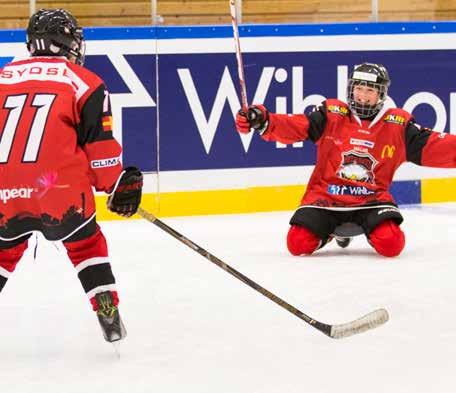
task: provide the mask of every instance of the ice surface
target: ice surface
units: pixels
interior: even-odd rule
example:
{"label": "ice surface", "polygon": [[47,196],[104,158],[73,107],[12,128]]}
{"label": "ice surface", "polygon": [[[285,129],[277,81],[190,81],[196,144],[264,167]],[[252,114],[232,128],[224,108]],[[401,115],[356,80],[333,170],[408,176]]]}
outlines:
{"label": "ice surface", "polygon": [[378,329],[343,340],[330,339],[227,273],[152,224],[142,220],[100,223],[107,237],[121,299],[121,312],[129,335],[120,347],[121,357],[117,358],[112,347],[104,341],[97,321],[63,247],[38,238],[37,259],[33,260],[34,237],[30,242],[30,248],[0,296],[0,372],[2,393],[156,392],[161,393],[319,393],[328,392],[375,393],[380,392],[409,393],[456,392],[454,361],[456,357],[456,204],[403,208],[406,247],[400,258],[390,259],[377,256],[363,237],[357,237],[347,249],[341,249],[333,242],[312,257],[291,257],[285,249],[285,237],[291,212],[175,218],[163,221],[247,276],[312,317],[327,323],[347,322],[383,306],[390,312],[390,321]]}

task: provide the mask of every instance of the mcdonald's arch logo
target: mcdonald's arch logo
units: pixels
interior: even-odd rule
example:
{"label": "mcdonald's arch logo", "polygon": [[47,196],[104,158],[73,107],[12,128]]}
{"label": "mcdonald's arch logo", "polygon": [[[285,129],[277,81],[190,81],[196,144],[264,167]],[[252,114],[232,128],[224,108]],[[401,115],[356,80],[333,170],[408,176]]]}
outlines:
{"label": "mcdonald's arch logo", "polygon": [[382,159],[386,157],[387,158],[392,158],[395,152],[396,147],[393,145],[384,145],[383,149],[382,150],[381,157]]}

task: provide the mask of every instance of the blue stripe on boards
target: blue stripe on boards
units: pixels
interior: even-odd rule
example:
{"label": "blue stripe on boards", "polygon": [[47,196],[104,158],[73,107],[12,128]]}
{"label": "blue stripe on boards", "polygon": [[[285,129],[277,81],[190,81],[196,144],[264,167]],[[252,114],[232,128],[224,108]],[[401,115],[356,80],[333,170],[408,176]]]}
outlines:
{"label": "blue stripe on boards", "polygon": [[[241,25],[239,28],[241,36],[246,37],[277,36],[316,36],[341,35],[409,34],[450,33],[456,32],[456,22],[449,21],[447,22],[379,22],[316,24],[297,24]],[[156,27],[152,26],[112,27],[93,27],[83,29],[87,40],[109,40],[154,39],[201,38],[223,38],[232,37],[232,28],[229,24],[229,16],[227,12],[227,24],[214,26],[164,26]],[[0,30],[0,42],[25,42],[25,30],[20,29]]]}

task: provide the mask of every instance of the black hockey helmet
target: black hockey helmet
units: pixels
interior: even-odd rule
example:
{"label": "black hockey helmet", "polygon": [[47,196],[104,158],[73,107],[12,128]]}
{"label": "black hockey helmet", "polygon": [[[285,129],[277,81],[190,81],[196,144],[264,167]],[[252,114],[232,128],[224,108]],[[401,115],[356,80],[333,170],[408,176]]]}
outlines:
{"label": "black hockey helmet", "polygon": [[[370,118],[376,115],[381,109],[386,101],[388,89],[390,83],[390,79],[386,69],[382,64],[363,63],[355,67],[348,81],[347,92],[347,102],[351,110],[361,119]],[[357,103],[354,98],[353,92],[355,85],[363,85],[377,89],[379,94],[379,98],[376,104],[372,105]]]}
{"label": "black hockey helmet", "polygon": [[85,43],[82,29],[78,24],[76,19],[67,11],[63,9],[40,9],[31,16],[27,29],[27,48],[32,56],[63,56],[69,59],[75,58],[75,63],[81,65],[84,63],[85,49]]}

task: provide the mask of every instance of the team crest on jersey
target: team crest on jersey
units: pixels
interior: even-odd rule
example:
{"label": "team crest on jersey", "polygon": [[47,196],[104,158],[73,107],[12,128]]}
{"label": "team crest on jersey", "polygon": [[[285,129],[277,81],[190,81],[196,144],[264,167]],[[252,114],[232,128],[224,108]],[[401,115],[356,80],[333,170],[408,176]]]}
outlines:
{"label": "team crest on jersey", "polygon": [[365,183],[374,184],[374,173],[373,171],[378,162],[373,156],[368,153],[364,153],[352,150],[347,152],[342,153],[342,161],[336,175],[341,178]]}
{"label": "team crest on jersey", "polygon": [[327,108],[328,111],[332,113],[341,114],[339,115],[347,116],[349,112],[348,108],[343,106],[337,105],[328,105]]}
{"label": "team crest on jersey", "polygon": [[388,123],[392,123],[400,125],[404,125],[405,121],[405,118],[402,116],[393,114],[392,114],[385,115],[384,120],[384,121]]}

